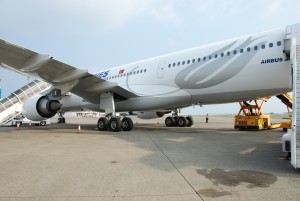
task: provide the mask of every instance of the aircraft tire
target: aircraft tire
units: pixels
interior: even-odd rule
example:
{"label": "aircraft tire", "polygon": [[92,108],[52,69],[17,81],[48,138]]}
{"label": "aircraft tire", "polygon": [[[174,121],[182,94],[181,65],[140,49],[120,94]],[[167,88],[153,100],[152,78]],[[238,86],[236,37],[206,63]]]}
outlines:
{"label": "aircraft tire", "polygon": [[113,117],[112,117],[109,122],[108,124],[109,128],[110,131],[115,132],[119,132],[122,128],[122,123],[120,119],[121,118]]}
{"label": "aircraft tire", "polygon": [[133,123],[132,119],[128,117],[124,117],[122,120],[122,130],[125,131],[131,131],[133,128]]}
{"label": "aircraft tire", "polygon": [[58,120],[57,124],[58,123],[65,123],[65,118],[64,117],[59,117]]}
{"label": "aircraft tire", "polygon": [[106,118],[102,117],[100,118],[99,119],[97,125],[98,129],[101,131],[106,131],[108,128],[108,120]]}
{"label": "aircraft tire", "polygon": [[174,127],[175,123],[175,121],[173,117],[167,117],[165,120],[165,125],[168,127]]}
{"label": "aircraft tire", "polygon": [[194,123],[192,116],[188,116],[186,117],[187,121],[187,125],[185,126],[189,127],[191,127],[195,124]]}
{"label": "aircraft tire", "polygon": [[181,116],[179,118],[178,116],[177,123],[179,127],[186,127],[187,123],[187,119],[185,117]]}

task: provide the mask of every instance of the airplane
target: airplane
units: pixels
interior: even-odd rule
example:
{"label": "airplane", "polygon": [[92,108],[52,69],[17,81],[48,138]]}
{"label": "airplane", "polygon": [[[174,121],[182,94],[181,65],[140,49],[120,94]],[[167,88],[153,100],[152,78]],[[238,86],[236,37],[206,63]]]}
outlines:
{"label": "airplane", "polygon": [[[87,108],[105,113],[105,117],[98,118],[97,126],[100,131],[131,131],[133,127],[132,119],[127,116],[117,117],[116,112],[138,112],[139,117],[147,119],[160,117],[172,112],[174,116],[168,116],[165,120],[166,126],[192,126],[194,120],[190,117],[180,116],[179,109],[193,105],[199,105],[238,102],[272,96],[292,91],[292,70],[289,59],[289,51],[286,39],[287,30],[291,28],[300,32],[300,23],[290,26],[235,38],[193,48],[111,68],[94,73],[90,73],[85,69],[79,69],[57,60],[48,54],[41,54],[0,39],[0,66],[37,78],[51,84],[53,88],[45,94],[34,96],[25,101],[23,114],[28,118],[34,120],[40,120],[50,118],[62,109],[79,108],[84,104]],[[76,95],[68,96],[69,92]]]}

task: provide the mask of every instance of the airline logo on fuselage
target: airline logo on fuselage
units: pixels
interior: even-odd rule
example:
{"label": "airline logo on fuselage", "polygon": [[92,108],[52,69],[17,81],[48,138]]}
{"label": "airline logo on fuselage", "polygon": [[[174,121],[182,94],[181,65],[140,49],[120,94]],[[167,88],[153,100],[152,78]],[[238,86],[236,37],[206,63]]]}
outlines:
{"label": "airline logo on fuselage", "polygon": [[108,76],[109,70],[105,71],[99,73],[96,73],[95,76],[101,78],[106,78]]}
{"label": "airline logo on fuselage", "polygon": [[275,58],[269,59],[265,59],[261,61],[261,64],[266,64],[275,63],[279,62],[288,61],[288,59],[285,59],[281,57],[282,58]]}

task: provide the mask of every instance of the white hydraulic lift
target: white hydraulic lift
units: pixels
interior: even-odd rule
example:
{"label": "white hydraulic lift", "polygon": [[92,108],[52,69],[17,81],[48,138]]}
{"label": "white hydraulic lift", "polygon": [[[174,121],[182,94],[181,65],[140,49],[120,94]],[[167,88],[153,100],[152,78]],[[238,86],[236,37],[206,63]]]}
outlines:
{"label": "white hydraulic lift", "polygon": [[295,25],[291,25],[286,28],[286,33],[284,42],[286,55],[290,58],[290,64],[292,76],[293,92],[293,101],[292,120],[293,124],[290,131],[291,135],[291,164],[296,168],[300,168],[300,23]]}

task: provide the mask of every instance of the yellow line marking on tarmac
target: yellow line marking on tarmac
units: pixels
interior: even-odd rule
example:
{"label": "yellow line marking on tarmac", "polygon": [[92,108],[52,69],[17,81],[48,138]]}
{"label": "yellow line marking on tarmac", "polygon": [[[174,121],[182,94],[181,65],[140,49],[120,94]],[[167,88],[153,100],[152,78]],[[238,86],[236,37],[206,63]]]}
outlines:
{"label": "yellow line marking on tarmac", "polygon": [[252,147],[254,148],[249,148],[244,150],[240,152],[239,153],[243,155],[245,155],[251,153],[256,150],[256,147]]}
{"label": "yellow line marking on tarmac", "polygon": [[164,138],[167,140],[177,142],[181,142],[179,143],[185,142],[189,140],[192,140],[194,138],[192,137],[180,137],[178,138]]}
{"label": "yellow line marking on tarmac", "polygon": [[279,140],[272,140],[267,142],[269,144],[281,144],[283,142]]}

